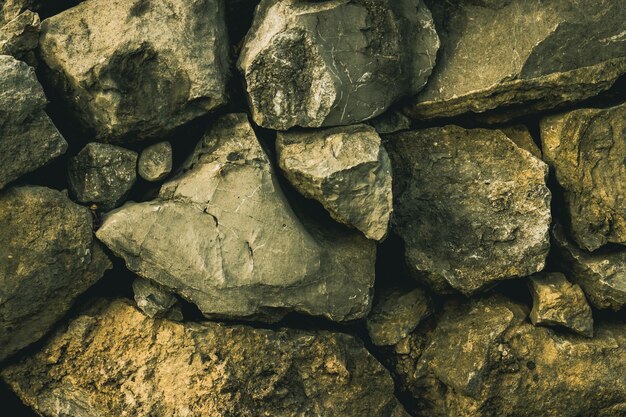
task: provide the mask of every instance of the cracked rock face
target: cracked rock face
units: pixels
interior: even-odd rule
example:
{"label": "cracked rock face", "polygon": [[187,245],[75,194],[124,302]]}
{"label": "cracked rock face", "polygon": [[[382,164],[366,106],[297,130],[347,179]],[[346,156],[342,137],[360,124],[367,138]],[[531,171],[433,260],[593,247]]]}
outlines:
{"label": "cracked rock face", "polygon": [[181,417],[186,416],[265,416],[288,417],[297,415],[339,417],[409,417],[394,396],[394,384],[386,369],[372,357],[356,339],[345,334],[322,331],[274,330],[256,329],[245,326],[229,326],[209,322],[182,324],[164,320],[152,320],[124,301],[117,300],[80,314],[66,329],[55,334],[41,351],[2,371],[2,377],[24,401],[44,416],[70,415],[76,417],[92,417],[110,415]]}
{"label": "cracked rock face", "polygon": [[43,187],[28,186],[12,188],[0,192],[0,361],[41,338],[69,309],[75,298],[96,282],[111,265],[92,232],[92,216],[88,209],[72,202],[61,192]]}
{"label": "cracked rock face", "polygon": [[555,170],[557,180],[563,189],[569,213],[571,234],[578,246],[591,252],[610,242],[626,244],[626,154],[626,104],[607,109],[581,109],[560,115],[545,117],[541,122],[541,136],[545,159]]}
{"label": "cracked rock face", "polygon": [[49,76],[75,109],[84,125],[95,132],[96,139],[110,141],[133,140],[163,135],[182,124],[207,113],[225,103],[226,99],[225,85],[228,77],[227,42],[223,4],[220,0],[166,1],[144,0],[90,0],[45,20],[42,24],[40,51]]}
{"label": "cracked rock face", "polygon": [[545,183],[548,170],[547,165],[516,145],[500,131],[480,129],[468,130],[455,126],[391,134],[385,143],[391,159],[394,172],[394,215],[392,227],[405,243],[407,264],[411,273],[439,292],[449,291],[450,287],[467,294],[472,294],[499,280],[525,276],[542,270],[549,249],[550,205],[551,194]]}
{"label": "cracked rock face", "polygon": [[0,23],[0,55],[10,55],[20,60],[27,62],[29,65],[36,66],[37,61],[35,57],[34,52],[38,45],[40,26],[40,20],[38,15],[30,11],[25,11],[12,20],[8,22],[3,26]]}
{"label": "cracked rock face", "polygon": [[253,118],[256,124],[268,128],[284,130],[294,126],[313,127],[354,124],[381,114],[395,101],[403,96],[415,94],[425,85],[434,65],[439,43],[430,12],[421,0],[338,0],[319,2],[299,0],[263,0],[257,8],[253,24],[246,38],[237,64],[244,77]]}
{"label": "cracked rock face", "polygon": [[359,230],[369,239],[381,240],[386,237],[393,206],[391,163],[378,135],[374,128],[366,125],[355,125],[312,131],[295,131],[279,133],[276,140],[276,147],[279,165],[286,177],[295,188],[306,197],[319,201],[335,220]]}
{"label": "cracked rock face", "polygon": [[360,235],[332,225],[324,226],[299,219],[283,195],[272,167],[244,114],[231,114],[218,119],[205,135],[185,165],[182,173],[162,186],[159,198],[152,202],[128,204],[108,215],[96,235],[114,252],[125,259],[128,268],[145,278],[152,280],[196,304],[205,315],[234,318],[276,319],[287,311],[297,311],[340,321],[362,318],[369,312],[374,276],[375,244]]}
{"label": "cracked rock face", "polygon": [[146,148],[141,152],[138,163],[138,174],[144,179],[151,182],[163,180],[169,175],[172,169],[173,159],[172,148],[170,142],[160,142]]}
{"label": "cracked rock face", "polygon": [[407,110],[412,116],[420,119],[452,116],[468,112],[479,113],[502,106],[527,113],[585,99],[609,88],[620,75],[626,73],[626,49],[624,45],[624,2],[611,0],[585,0],[581,1],[559,0],[547,2],[540,0],[482,1],[463,1],[450,2],[428,0],[442,44],[436,67],[427,85]]}
{"label": "cracked rock face", "polygon": [[0,55],[0,150],[0,189],[13,180],[44,165],[64,153],[67,148],[67,143],[44,111],[47,101],[42,88],[35,75],[33,68],[9,56]]}

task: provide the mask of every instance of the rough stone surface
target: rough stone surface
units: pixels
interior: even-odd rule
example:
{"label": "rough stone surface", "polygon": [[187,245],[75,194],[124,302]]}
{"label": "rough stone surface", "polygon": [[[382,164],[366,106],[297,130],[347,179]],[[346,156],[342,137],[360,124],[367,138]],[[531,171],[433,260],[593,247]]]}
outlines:
{"label": "rough stone surface", "polygon": [[394,345],[404,338],[416,328],[422,320],[434,312],[433,300],[424,290],[417,288],[410,291],[396,288],[384,291],[375,302],[372,311],[367,319],[367,328],[370,338],[375,345],[382,346]]}
{"label": "rough stone surface", "polygon": [[223,4],[220,0],[162,0],[90,0],[43,21],[40,43],[41,56],[52,81],[73,106],[84,125],[94,131],[97,139],[110,141],[133,140],[163,135],[179,125],[205,114],[226,102],[225,85],[228,77],[227,42]]}
{"label": "rough stone surface", "polygon": [[536,327],[525,321],[526,313],[522,307],[504,298],[493,297],[486,299],[469,301],[463,304],[449,302],[438,322],[431,325],[432,330],[417,331],[395,346],[392,366],[403,390],[415,399],[414,415],[420,417],[521,417],[548,416],[571,417],[614,417],[623,415],[626,410],[626,328],[624,324],[606,322],[597,326],[595,335],[592,339],[569,333],[558,333],[546,327]]}
{"label": "rough stone surface", "polygon": [[471,294],[499,280],[525,276],[542,270],[549,249],[550,205],[551,193],[544,183],[549,169],[546,164],[518,147],[500,131],[481,129],[468,130],[454,126],[391,134],[385,144],[391,158],[394,172],[394,216],[391,227],[405,241],[408,270],[439,292],[447,291],[451,287],[466,294]]}
{"label": "rough stone surface", "polygon": [[409,130],[411,127],[411,119],[397,111],[388,111],[377,117],[369,120],[367,123],[373,127],[379,134],[389,134],[404,130]]}
{"label": "rough stone surface", "polygon": [[290,310],[317,315],[340,321],[362,318],[369,312],[374,278],[375,244],[358,234],[333,225],[324,226],[304,223],[296,216],[282,192],[270,163],[245,115],[231,114],[218,119],[207,132],[184,167],[182,173],[162,186],[159,199],[151,202],[126,205],[107,216],[96,235],[114,252],[124,258],[129,269],[143,277],[154,281],[196,304],[205,315],[222,317],[272,319]]}
{"label": "rough stone surface", "polygon": [[146,148],[141,152],[138,163],[138,172],[141,177],[148,181],[159,181],[164,179],[171,173],[173,161],[172,148],[170,142],[160,142]]}
{"label": "rough stone surface", "polygon": [[30,65],[36,65],[36,59],[33,51],[37,48],[40,28],[40,20],[37,14],[30,11],[26,11],[5,25],[0,27],[0,55],[9,55],[26,62]]}
{"label": "rough stone surface", "polygon": [[626,244],[626,143],[626,104],[607,109],[581,109],[560,115],[545,117],[541,122],[541,135],[545,159],[555,170],[557,180],[563,189],[569,215],[571,233],[578,246],[590,251],[595,250],[609,242]]}
{"label": "rough stone surface", "polygon": [[364,124],[311,131],[297,131],[278,133],[276,141],[276,147],[279,166],[287,178],[296,189],[305,196],[319,201],[335,220],[360,230],[370,239],[381,240],[386,237],[393,206],[391,163],[378,135],[374,128]]}
{"label": "rough stone surface", "polygon": [[320,2],[297,0],[263,0],[257,8],[253,25],[245,39],[238,66],[244,77],[253,119],[258,125],[283,131],[293,126],[312,127],[354,124],[381,114],[399,97],[418,93],[425,84],[433,68],[439,43],[430,12],[421,0],[339,0]]}
{"label": "rough stone surface", "polygon": [[527,127],[523,125],[514,125],[508,127],[500,128],[501,131],[519,147],[530,152],[534,156],[542,160],[542,152],[534,140]]}
{"label": "rough stone surface", "polygon": [[75,298],[96,282],[111,265],[92,232],[92,218],[89,210],[72,202],[61,192],[42,187],[14,187],[0,192],[0,361],[41,338],[69,309]]}
{"label": "rough stone surface", "polygon": [[164,317],[173,320],[180,321],[183,319],[182,312],[179,305],[177,305],[178,300],[171,292],[164,290],[156,285],[152,282],[139,277],[137,277],[132,284],[134,294],[134,298],[137,305],[143,312],[151,318],[159,318]]}
{"label": "rough stone surface", "polygon": [[610,87],[618,77],[626,72],[626,55],[623,12],[625,5],[623,0],[584,0],[573,2],[569,0],[517,0],[493,2],[428,0],[442,44],[436,67],[427,85],[407,110],[412,116],[420,119],[452,116],[472,111],[478,113],[501,106],[514,107],[525,112],[537,111],[588,98]]}
{"label": "rough stone surface", "polygon": [[536,325],[563,326],[585,336],[593,337],[593,319],[591,309],[580,286],[570,283],[562,273],[547,273],[533,276],[529,280],[529,286],[533,301],[533,306],[530,316],[531,322]]}
{"label": "rough stone surface", "polygon": [[43,416],[97,417],[106,415],[182,417],[187,416],[254,416],[409,417],[394,396],[394,384],[386,369],[371,356],[355,338],[341,333],[254,329],[246,326],[227,326],[209,322],[182,324],[164,320],[151,319],[119,299],[95,311],[86,312],[71,322],[67,329],[54,335],[42,351],[2,371],[2,376],[26,403]]}
{"label": "rough stone surface", "polygon": [[47,102],[42,87],[38,82],[33,69],[26,64],[6,55],[0,55],[0,150],[0,189],[13,180],[44,165],[53,159],[63,154],[67,148],[67,144],[45,112],[44,109]]}
{"label": "rough stone surface", "polygon": [[136,181],[137,163],[138,156],[136,152],[113,145],[93,142],[88,144],[69,162],[68,171],[69,186],[79,202],[86,203],[95,203],[102,209],[107,210],[115,207],[121,203]]}

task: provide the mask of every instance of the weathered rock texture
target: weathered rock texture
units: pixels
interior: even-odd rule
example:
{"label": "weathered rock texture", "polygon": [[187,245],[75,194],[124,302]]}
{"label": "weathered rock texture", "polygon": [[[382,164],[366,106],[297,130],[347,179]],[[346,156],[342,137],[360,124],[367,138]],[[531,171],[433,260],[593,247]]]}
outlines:
{"label": "weathered rock texture", "polygon": [[226,99],[225,87],[228,71],[226,34],[223,5],[220,0],[167,1],[145,0],[91,0],[43,21],[40,52],[49,74],[77,112],[84,125],[94,131],[98,140],[132,140],[163,135],[176,127],[225,103]]}
{"label": "weathered rock texture", "polygon": [[518,147],[500,131],[480,129],[468,130],[455,126],[391,134],[386,143],[394,168],[394,211],[393,228],[405,242],[407,263],[412,273],[438,291],[445,291],[451,287],[466,294],[471,294],[498,280],[525,276],[542,270],[549,249],[550,205],[550,192],[544,183],[548,168],[543,162]]}
{"label": "weathered rock texture", "polygon": [[333,229],[322,230],[318,225],[304,225],[292,210],[281,190],[269,161],[245,115],[232,113],[217,120],[205,135],[184,167],[182,174],[161,186],[160,199],[150,202],[126,205],[107,216],[97,235],[112,251],[125,259],[129,269],[175,292],[197,305],[204,314],[212,316],[253,318],[260,316],[275,317],[287,309],[326,317],[339,321],[363,318],[369,310],[374,277],[375,245],[356,232]]}
{"label": "weathered rock texture", "polygon": [[541,122],[541,134],[545,160],[555,169],[556,177],[564,192],[569,214],[571,234],[578,245],[586,250],[593,251],[609,242],[626,244],[626,104],[607,109],[581,109],[559,115],[544,118]]}
{"label": "weathered rock texture", "polygon": [[514,125],[508,127],[500,128],[501,131],[519,147],[530,152],[534,156],[542,160],[542,151],[534,140],[528,129],[525,125]]}
{"label": "weathered rock texture", "polygon": [[44,111],[47,101],[42,88],[35,76],[34,70],[26,64],[6,55],[0,55],[0,150],[0,189],[13,180],[46,164],[53,159],[63,154],[67,148],[67,143]]}
{"label": "weathered rock texture", "polygon": [[382,240],[386,236],[393,207],[391,163],[378,135],[374,128],[366,125],[356,125],[311,131],[295,131],[277,134],[276,147],[279,166],[292,185],[305,196],[319,201],[335,220],[358,229],[371,239]]}
{"label": "weathered rock texture", "polygon": [[75,298],[96,282],[111,265],[92,233],[92,218],[89,210],[72,202],[61,192],[42,187],[15,187],[0,192],[0,361],[39,339],[67,312]]}
{"label": "weathered rock texture", "polygon": [[159,181],[165,179],[170,173],[172,169],[173,159],[172,148],[170,142],[160,142],[144,149],[140,155],[137,169],[140,176],[147,181]]}
{"label": "weathered rock texture", "polygon": [[178,301],[175,295],[159,287],[152,282],[139,277],[137,277],[132,284],[134,294],[134,298],[137,305],[143,312],[151,318],[159,318],[164,317],[173,320],[181,321],[183,318],[180,306],[178,305]]}
{"label": "weathered rock texture", "polygon": [[439,43],[430,12],[421,0],[339,0],[320,2],[297,0],[263,0],[257,8],[253,24],[247,36],[237,65],[244,77],[253,119],[258,125],[283,131],[293,126],[314,127],[354,124],[383,113],[394,101],[403,96],[417,93],[425,84],[433,68]]}
{"label": "weathered rock texture", "polygon": [[40,20],[38,15],[30,11],[26,11],[3,26],[0,23],[0,55],[9,55],[26,62],[31,65],[36,65],[36,59],[33,51],[37,48],[40,28]]}
{"label": "weathered rock texture", "polygon": [[186,416],[296,416],[361,417],[366,416],[389,417],[409,417],[393,396],[393,382],[387,371],[353,337],[339,333],[255,329],[244,326],[226,326],[214,323],[186,324],[150,319],[123,301],[115,301],[95,311],[88,312],[75,319],[66,330],[56,333],[42,351],[3,371],[2,376],[26,403],[45,416],[70,415],[74,417],[92,417],[110,415],[181,417]]}
{"label": "weathered rock texture", "polygon": [[587,98],[609,88],[620,75],[626,73],[626,54],[623,10],[625,6],[623,0],[585,0],[573,2],[569,0],[544,1],[540,0],[510,0],[492,2],[465,0],[451,2],[435,0],[428,0],[442,44],[436,67],[427,85],[408,110],[411,115],[420,119],[456,115],[467,112],[483,112],[500,106],[513,107],[524,112],[536,111]]}

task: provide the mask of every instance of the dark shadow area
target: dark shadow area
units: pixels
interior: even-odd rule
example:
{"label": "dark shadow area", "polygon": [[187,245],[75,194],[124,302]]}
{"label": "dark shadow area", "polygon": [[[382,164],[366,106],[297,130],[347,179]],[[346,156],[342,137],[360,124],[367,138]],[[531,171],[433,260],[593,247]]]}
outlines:
{"label": "dark shadow area", "polygon": [[0,406],[2,410],[0,414],[9,417],[36,417],[37,415],[34,411],[25,405],[10,388],[10,387],[0,380]]}

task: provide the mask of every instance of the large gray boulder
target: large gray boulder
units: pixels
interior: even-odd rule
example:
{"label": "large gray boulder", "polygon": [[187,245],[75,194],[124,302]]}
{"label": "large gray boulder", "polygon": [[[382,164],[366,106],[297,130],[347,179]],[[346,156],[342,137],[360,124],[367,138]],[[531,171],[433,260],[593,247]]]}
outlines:
{"label": "large gray boulder", "polygon": [[147,137],[161,136],[184,123],[209,112],[225,103],[228,72],[228,51],[223,2],[219,0],[164,0],[90,0],[45,20],[42,24],[40,52],[50,78],[74,108],[83,124],[94,131],[96,139],[113,141],[141,139]]}
{"label": "large gray boulder", "polygon": [[549,249],[550,205],[551,194],[545,183],[548,170],[547,165],[527,151],[520,148],[499,130],[474,129],[468,130],[454,126],[397,133],[388,137],[386,143],[394,172],[394,215],[391,228],[404,240],[409,272],[441,293],[453,288],[470,295],[500,280],[526,276],[542,270]]}
{"label": "large gray boulder", "polygon": [[0,361],[41,338],[68,311],[76,297],[93,285],[112,264],[92,235],[92,216],[89,210],[70,201],[64,193],[43,187],[29,187],[8,188],[0,193]]}
{"label": "large gray boulder", "polygon": [[362,318],[369,312],[374,276],[375,244],[359,234],[331,224],[324,227],[301,220],[293,211],[282,192],[275,173],[244,114],[231,114],[219,118],[206,133],[179,175],[162,186],[158,200],[127,204],[106,217],[96,236],[115,253],[124,258],[129,269],[196,304],[205,315],[233,318],[275,319],[288,311],[297,311],[340,321]]}
{"label": "large gray boulder", "polygon": [[478,113],[501,107],[513,114],[541,110],[591,97],[611,87],[616,79],[626,72],[626,49],[624,45],[624,0],[583,0],[574,2],[570,0],[513,0],[491,1],[464,0],[454,1],[428,0],[442,44],[436,68],[427,85],[407,111],[418,119],[453,116],[467,112]]}
{"label": "large gray boulder", "polygon": [[267,128],[285,130],[293,126],[316,127],[354,124],[381,114],[400,97],[417,93],[425,84],[433,68],[439,43],[430,12],[421,0],[343,0],[316,2],[301,0],[263,0],[257,8],[253,24],[245,40],[238,62],[238,66],[244,78],[250,106],[255,123]]}

